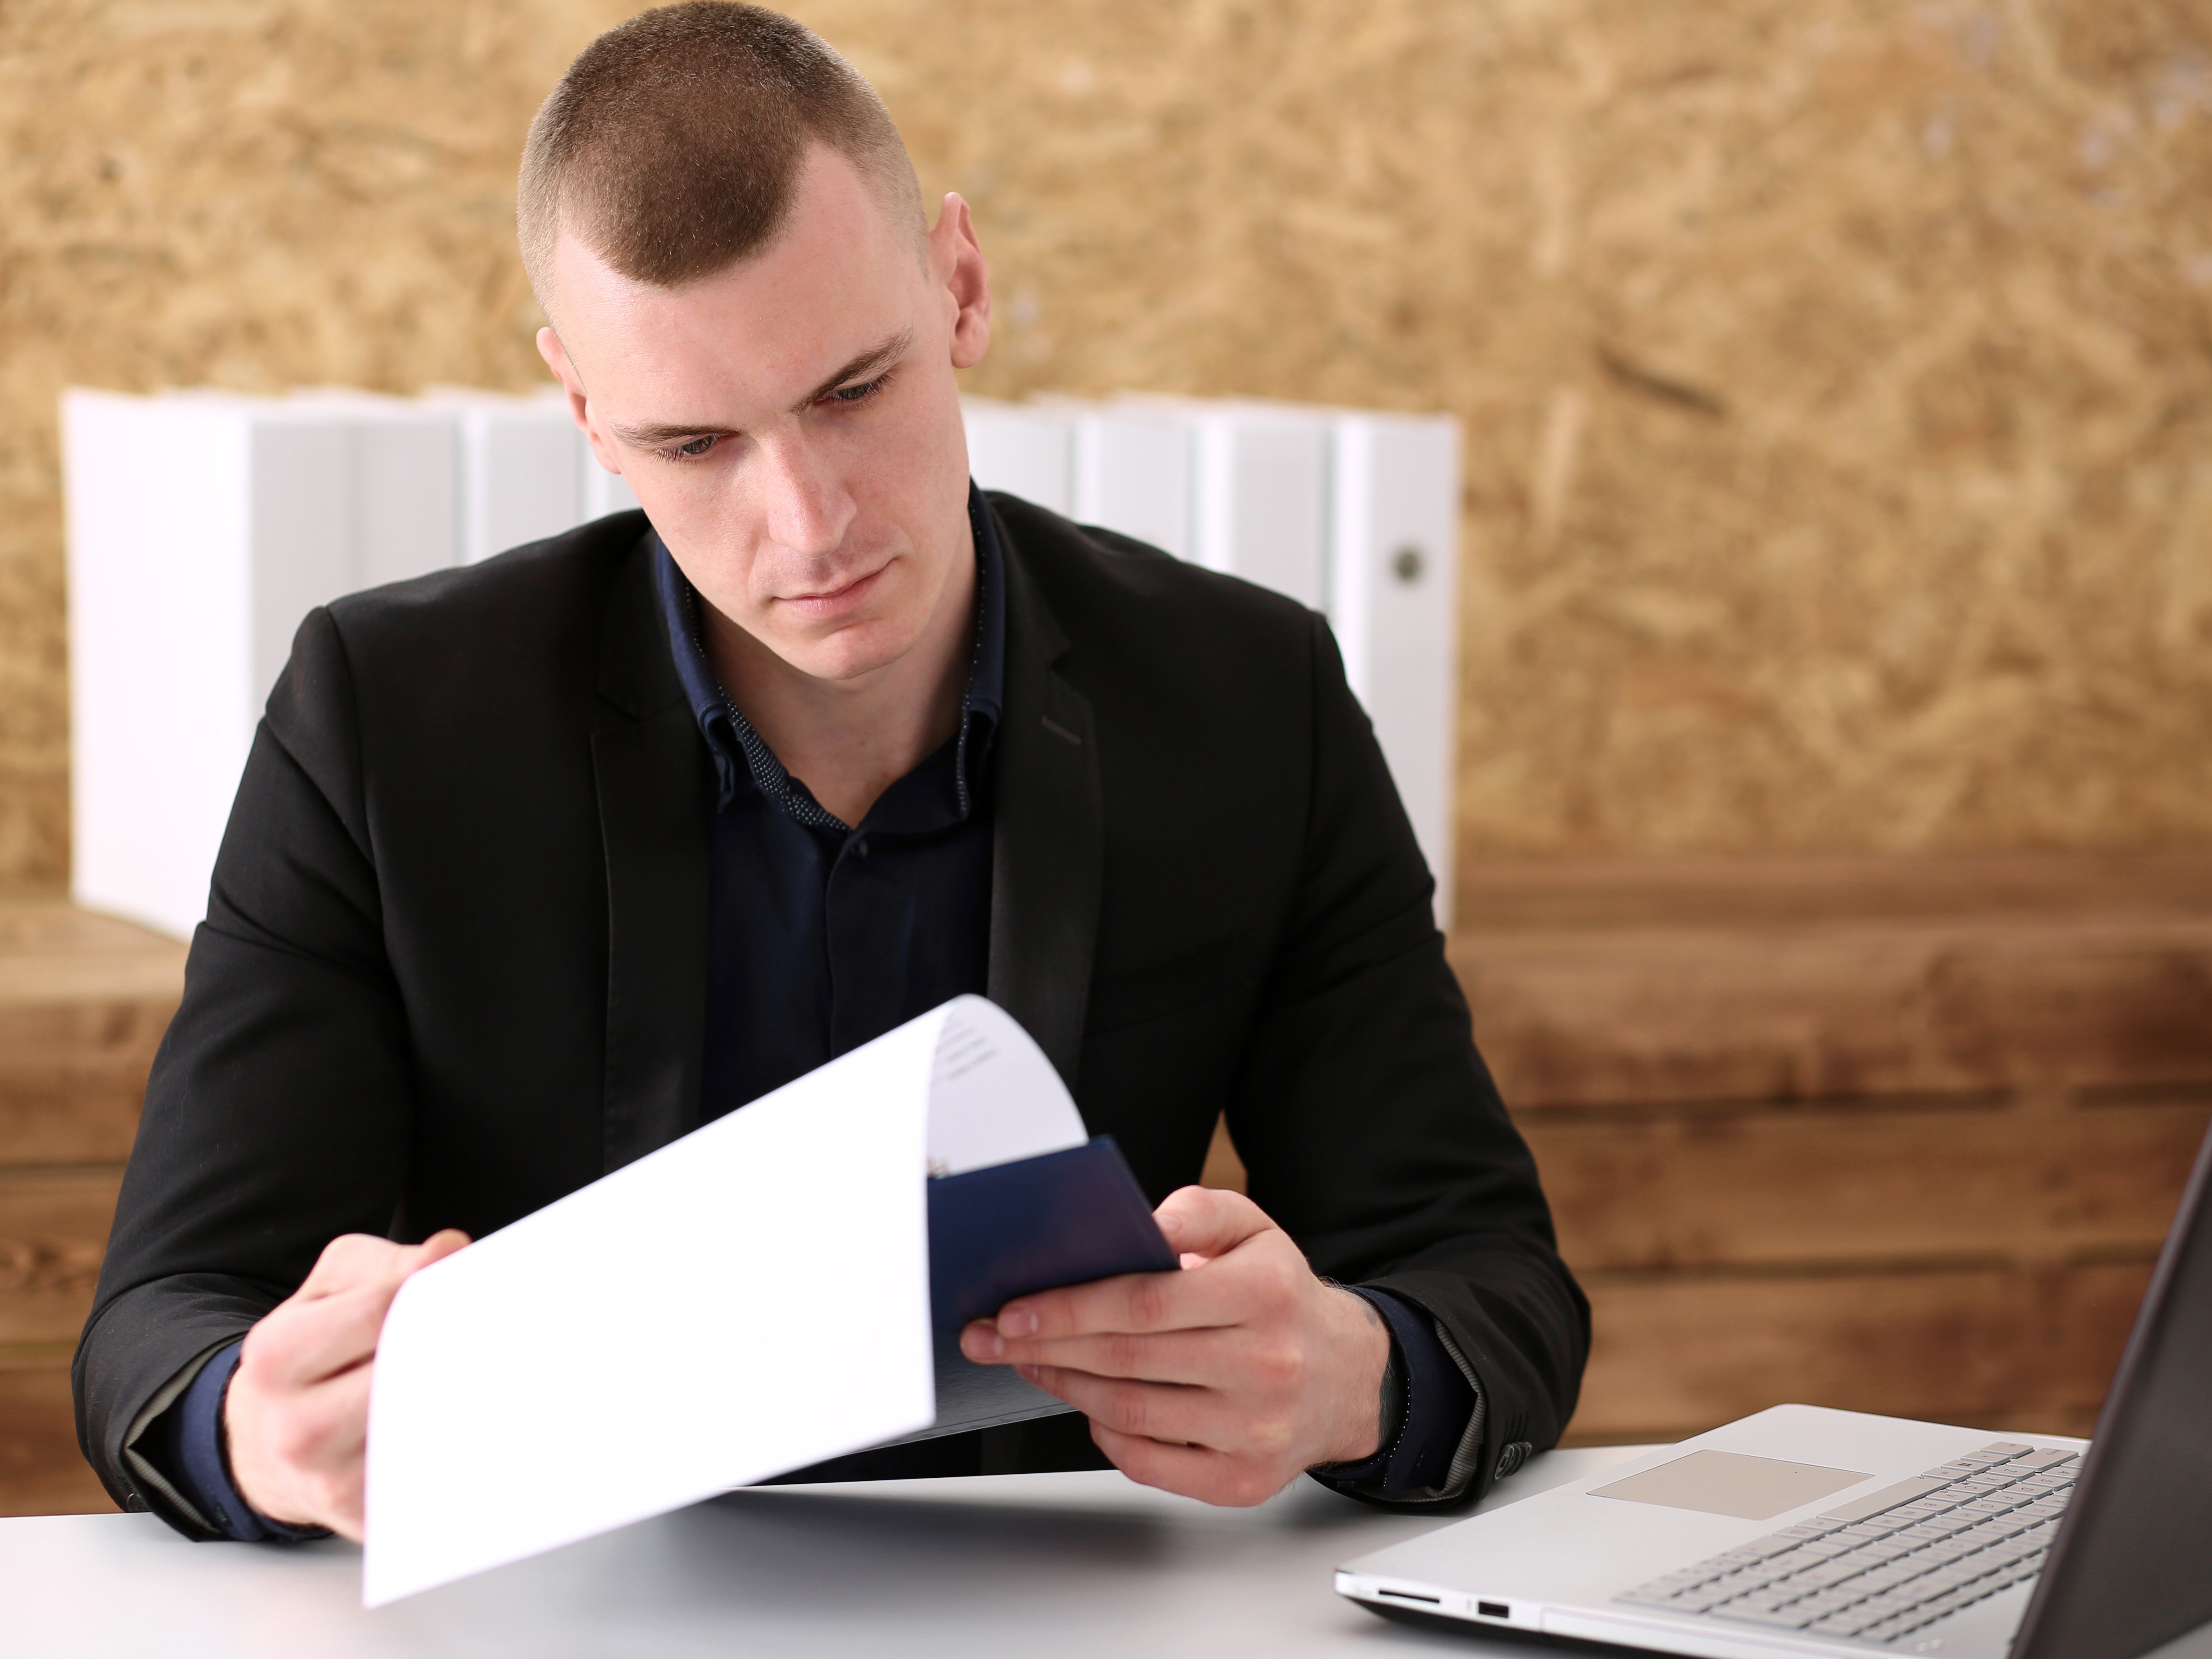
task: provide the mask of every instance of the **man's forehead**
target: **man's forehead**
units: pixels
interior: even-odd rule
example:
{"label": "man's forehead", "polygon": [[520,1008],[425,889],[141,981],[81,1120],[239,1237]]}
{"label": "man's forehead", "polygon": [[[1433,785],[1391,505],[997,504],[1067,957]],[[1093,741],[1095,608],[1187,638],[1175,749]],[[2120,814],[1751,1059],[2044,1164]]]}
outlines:
{"label": "man's forehead", "polygon": [[623,402],[630,387],[666,389],[707,378],[781,407],[914,325],[920,275],[907,239],[892,232],[877,200],[842,158],[825,151],[826,167],[810,167],[787,223],[761,252],[712,275],[672,289],[643,283],[615,270],[582,237],[564,228],[555,245],[550,309],[563,344],[588,380],[597,379]]}

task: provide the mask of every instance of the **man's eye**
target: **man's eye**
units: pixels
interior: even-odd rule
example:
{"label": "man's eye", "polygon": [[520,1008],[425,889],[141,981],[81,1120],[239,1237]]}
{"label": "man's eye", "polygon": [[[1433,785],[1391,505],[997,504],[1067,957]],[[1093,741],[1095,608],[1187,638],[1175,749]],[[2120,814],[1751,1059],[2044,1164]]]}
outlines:
{"label": "man's eye", "polygon": [[830,394],[832,399],[848,404],[864,403],[874,396],[883,387],[889,377],[887,374],[866,383],[838,388]]}
{"label": "man's eye", "polygon": [[695,458],[706,454],[718,441],[714,436],[702,436],[675,447],[673,453],[678,456],[687,458]]}

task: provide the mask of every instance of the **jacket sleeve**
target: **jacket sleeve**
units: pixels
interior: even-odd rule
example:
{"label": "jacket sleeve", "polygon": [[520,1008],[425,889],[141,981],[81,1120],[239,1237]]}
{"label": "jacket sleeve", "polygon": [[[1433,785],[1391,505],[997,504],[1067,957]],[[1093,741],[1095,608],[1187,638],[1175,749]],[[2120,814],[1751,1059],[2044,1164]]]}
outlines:
{"label": "jacket sleeve", "polygon": [[1294,1237],[1319,1274],[1385,1291],[1424,1310],[1480,1388],[1480,1440],[1474,1478],[1456,1498],[1475,1499],[1531,1453],[1553,1446],[1572,1413],[1589,1347],[1589,1304],[1560,1258],[1533,1160],[1475,1048],[1469,1012],[1432,917],[1433,885],[1368,721],[1348,689],[1333,638],[1317,617],[1313,625],[1313,781],[1301,881],[1226,1112],[1231,1135],[1247,1168],[1250,1196]]}
{"label": "jacket sleeve", "polygon": [[302,1281],[325,1243],[344,1231],[387,1232],[402,1193],[412,1121],[406,1019],[385,951],[348,668],[340,635],[324,610],[304,621],[253,742],[214,872],[208,910],[188,952],[184,998],[155,1058],[94,1305],[75,1358],[74,1385],[81,1447],[113,1498],[129,1510],[152,1509],[194,1537],[216,1535],[131,1446],[210,1355],[237,1337]]}

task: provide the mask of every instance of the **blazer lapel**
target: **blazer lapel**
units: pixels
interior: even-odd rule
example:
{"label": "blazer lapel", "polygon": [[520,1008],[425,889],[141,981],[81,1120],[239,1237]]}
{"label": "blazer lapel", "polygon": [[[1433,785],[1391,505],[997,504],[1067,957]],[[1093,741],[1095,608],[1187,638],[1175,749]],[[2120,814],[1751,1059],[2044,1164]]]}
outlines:
{"label": "blazer lapel", "polygon": [[994,822],[987,995],[1024,1026],[1073,1091],[1078,1071],[1098,922],[1103,854],[1103,795],[1091,704],[1057,672],[1070,646],[1024,567],[1023,552],[1000,517],[998,521],[1007,585],[1005,715],[995,742]]}
{"label": "blazer lapel", "polygon": [[651,578],[650,540],[635,550],[611,589],[601,654],[601,716],[591,738],[608,888],[608,968],[605,1088],[605,1168],[615,1170],[687,1133],[697,1121],[704,1030],[707,968],[711,781],[703,740],[677,678]]}

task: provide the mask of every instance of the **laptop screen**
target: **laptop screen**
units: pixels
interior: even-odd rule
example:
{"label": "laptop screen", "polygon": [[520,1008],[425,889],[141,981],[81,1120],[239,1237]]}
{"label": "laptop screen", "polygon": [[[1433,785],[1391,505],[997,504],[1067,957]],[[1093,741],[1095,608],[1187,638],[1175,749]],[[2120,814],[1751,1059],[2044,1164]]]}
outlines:
{"label": "laptop screen", "polygon": [[2132,1659],[2212,1620],[2212,1133],[2209,1131],[2100,1419],[2077,1490],[2020,1629],[2010,1659]]}

